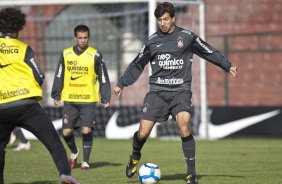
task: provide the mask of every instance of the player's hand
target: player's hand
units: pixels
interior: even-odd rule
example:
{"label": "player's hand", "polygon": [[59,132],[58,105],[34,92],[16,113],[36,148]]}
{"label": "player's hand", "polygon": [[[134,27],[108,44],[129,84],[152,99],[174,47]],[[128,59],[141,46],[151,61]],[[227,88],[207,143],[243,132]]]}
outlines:
{"label": "player's hand", "polygon": [[123,90],[119,87],[117,86],[115,86],[113,90],[115,94],[118,98],[121,96]]}
{"label": "player's hand", "polygon": [[104,109],[105,108],[109,107],[110,103],[108,102],[107,101],[104,105]]}
{"label": "player's hand", "polygon": [[238,76],[237,75],[237,67],[235,66],[231,66],[230,70],[229,71],[233,76],[234,77]]}
{"label": "player's hand", "polygon": [[57,106],[61,105],[61,100],[54,100],[54,105]]}

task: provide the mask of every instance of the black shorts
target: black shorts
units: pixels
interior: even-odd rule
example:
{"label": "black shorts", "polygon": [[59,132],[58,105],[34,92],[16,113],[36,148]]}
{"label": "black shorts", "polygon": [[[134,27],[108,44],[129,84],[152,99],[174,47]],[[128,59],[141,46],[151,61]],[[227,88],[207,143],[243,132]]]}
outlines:
{"label": "black shorts", "polygon": [[170,115],[175,119],[178,112],[186,111],[190,113],[192,112],[192,104],[191,100],[192,96],[192,92],[190,91],[176,92],[170,92],[167,91],[163,92],[151,92],[147,93],[144,99],[143,110],[142,115],[142,119],[157,122],[162,122],[168,120],[168,119]]}
{"label": "black shorts", "polygon": [[89,127],[93,129],[94,127],[94,121],[95,113],[96,103],[78,103],[64,102],[63,111],[63,116],[62,121],[63,123],[62,128],[65,129],[74,129],[82,127]]}

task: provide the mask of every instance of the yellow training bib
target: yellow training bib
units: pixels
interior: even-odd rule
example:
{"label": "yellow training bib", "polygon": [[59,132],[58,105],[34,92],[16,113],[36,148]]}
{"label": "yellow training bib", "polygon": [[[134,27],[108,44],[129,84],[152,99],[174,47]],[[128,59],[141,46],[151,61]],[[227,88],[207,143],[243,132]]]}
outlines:
{"label": "yellow training bib", "polygon": [[38,99],[42,99],[42,92],[41,88],[35,79],[31,68],[24,62],[26,52],[28,45],[16,39],[10,38],[0,38],[0,104],[22,99],[27,98],[34,97]]}
{"label": "yellow training bib", "polygon": [[97,76],[95,72],[95,61],[94,61],[97,50],[89,46],[81,55],[78,55],[74,52],[72,47],[71,47],[64,50],[63,53],[65,69],[64,76],[64,86],[62,92],[62,100],[70,102],[95,102],[99,101],[99,84]]}

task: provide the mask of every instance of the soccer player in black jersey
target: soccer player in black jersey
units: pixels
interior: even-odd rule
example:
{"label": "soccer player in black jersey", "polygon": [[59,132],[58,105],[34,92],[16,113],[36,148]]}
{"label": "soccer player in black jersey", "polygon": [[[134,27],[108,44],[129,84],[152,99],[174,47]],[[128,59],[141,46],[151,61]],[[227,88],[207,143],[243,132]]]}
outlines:
{"label": "soccer player in black jersey", "polygon": [[134,133],[132,151],[126,170],[127,177],[132,177],[137,171],[136,167],[141,157],[141,150],[156,122],[162,122],[168,119],[170,115],[175,119],[179,129],[179,133],[182,141],[182,147],[187,166],[186,177],[187,184],[198,184],[196,174],[195,163],[196,159],[195,154],[195,141],[192,134],[190,123],[192,105],[191,100],[192,96],[191,87],[192,76],[191,69],[193,53],[221,68],[225,71],[230,73],[236,78],[237,67],[233,66],[220,52],[204,41],[196,34],[188,30],[179,27],[175,25],[175,13],[173,3],[165,2],[158,5],[154,12],[159,28],[157,32],[150,36],[140,51],[138,55],[130,64],[114,88],[114,92],[118,97],[122,94],[123,88],[132,84],[136,81],[143,71],[146,65],[150,63],[152,69],[152,73],[149,79],[150,88],[144,99],[143,111],[140,124],[138,131]]}
{"label": "soccer player in black jersey", "polygon": [[0,30],[1,34],[0,39],[0,108],[0,184],[4,184],[4,177],[3,177],[5,161],[5,149],[10,137],[11,133],[15,127],[22,127],[31,132],[43,143],[50,153],[59,172],[61,182],[64,183],[80,184],[80,182],[71,175],[71,170],[69,166],[66,152],[62,143],[50,119],[45,113],[38,102],[36,102],[42,98],[42,91],[40,86],[43,82],[44,75],[41,73],[34,60],[34,54],[31,47],[17,39],[19,33],[25,25],[25,14],[20,11],[22,10],[15,8],[5,8],[0,10]]}

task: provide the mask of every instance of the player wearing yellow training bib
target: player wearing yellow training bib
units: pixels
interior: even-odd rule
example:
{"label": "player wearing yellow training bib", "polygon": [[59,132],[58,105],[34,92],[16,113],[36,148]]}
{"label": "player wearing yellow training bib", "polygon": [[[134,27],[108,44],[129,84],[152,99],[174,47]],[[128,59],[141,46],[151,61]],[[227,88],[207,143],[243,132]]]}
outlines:
{"label": "player wearing yellow training bib", "polygon": [[[52,157],[60,176],[60,182],[64,184],[68,183],[77,184],[81,183],[71,175],[71,170],[69,166],[66,151],[55,128],[50,119],[37,101],[42,98],[42,93],[41,86],[43,82],[44,76],[35,62],[34,57],[34,53],[31,47],[19,40],[18,39],[19,32],[24,28],[26,22],[25,19],[25,15],[20,9],[14,8],[4,8],[0,10],[0,75],[0,127],[0,184],[4,184],[5,149],[10,137],[11,133],[15,127],[21,127],[33,133],[45,146],[50,153]],[[22,183],[22,178],[21,179],[18,183]],[[17,163],[16,167],[20,166]]]}
{"label": "player wearing yellow training bib", "polygon": [[79,25],[75,27],[74,32],[75,39],[77,44],[75,46],[64,49],[61,55],[54,79],[53,87],[51,96],[54,100],[54,104],[58,105],[64,100],[63,113],[63,135],[66,142],[72,153],[71,153],[69,161],[71,168],[76,167],[78,155],[79,151],[75,143],[73,130],[81,127],[83,143],[83,161],[80,169],[89,170],[89,159],[92,147],[93,138],[92,133],[96,103],[100,101],[104,104],[104,107],[108,107],[111,99],[111,94],[110,83],[105,63],[104,64],[102,54],[92,47],[88,45],[90,34],[89,28],[84,25]]}

